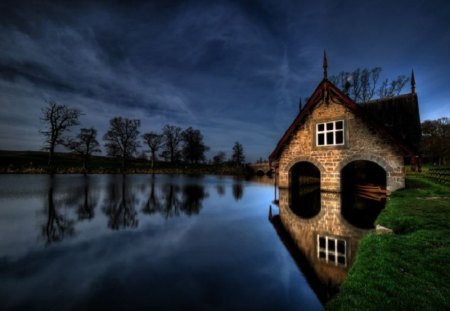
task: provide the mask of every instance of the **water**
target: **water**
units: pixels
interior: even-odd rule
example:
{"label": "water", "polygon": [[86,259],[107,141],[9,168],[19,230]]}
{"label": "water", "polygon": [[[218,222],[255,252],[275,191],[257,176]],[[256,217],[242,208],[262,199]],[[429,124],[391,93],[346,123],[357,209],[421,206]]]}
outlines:
{"label": "water", "polygon": [[87,177],[76,175],[50,176],[40,175],[2,175],[0,181],[0,310],[88,310],[92,309],[217,310],[322,310],[322,304],[306,277],[311,272],[299,270],[298,263],[283,243],[268,216],[268,208],[275,196],[272,184],[239,180],[229,177],[205,177],[132,175],[124,177],[113,175],[95,175]]}

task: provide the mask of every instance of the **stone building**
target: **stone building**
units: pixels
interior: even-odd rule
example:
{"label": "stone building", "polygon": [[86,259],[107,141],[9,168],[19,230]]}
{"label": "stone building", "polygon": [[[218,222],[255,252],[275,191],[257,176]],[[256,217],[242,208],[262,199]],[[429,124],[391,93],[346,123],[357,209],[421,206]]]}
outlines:
{"label": "stone building", "polygon": [[311,176],[319,181],[321,190],[339,192],[345,183],[346,174],[351,175],[350,180],[368,184],[379,184],[389,192],[405,187],[405,160],[414,170],[418,157],[419,143],[421,134],[417,95],[415,91],[415,83],[413,73],[411,79],[411,93],[385,99],[381,99],[362,104],[356,103],[327,79],[327,62],[324,54],[324,77],[290,126],[284,134],[271,154],[269,160],[277,175],[279,188],[288,188],[298,181],[299,176],[304,175]]}

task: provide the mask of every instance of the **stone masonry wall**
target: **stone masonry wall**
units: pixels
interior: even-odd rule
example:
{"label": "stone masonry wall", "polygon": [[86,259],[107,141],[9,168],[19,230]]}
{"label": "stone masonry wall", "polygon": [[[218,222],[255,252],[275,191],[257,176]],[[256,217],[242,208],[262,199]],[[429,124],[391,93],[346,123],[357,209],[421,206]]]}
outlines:
{"label": "stone masonry wall", "polygon": [[[307,161],[317,166],[321,174],[321,190],[340,192],[340,174],[345,165],[357,160],[366,160],[374,162],[381,166],[387,173],[387,189],[389,193],[404,186],[405,174],[403,156],[398,148],[385,140],[380,134],[369,129],[363,121],[342,105],[336,102],[331,98],[328,103],[321,101],[316,106],[284,149],[279,159],[278,182],[280,188],[289,188],[290,172],[291,167],[300,161]],[[345,137],[345,146],[323,146],[317,147],[315,141],[315,128],[317,123],[344,119]]]}

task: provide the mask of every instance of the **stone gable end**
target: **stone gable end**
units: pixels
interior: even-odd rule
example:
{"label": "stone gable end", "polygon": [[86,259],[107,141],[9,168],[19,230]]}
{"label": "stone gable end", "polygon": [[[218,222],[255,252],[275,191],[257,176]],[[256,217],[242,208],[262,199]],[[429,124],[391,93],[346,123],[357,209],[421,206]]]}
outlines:
{"label": "stone gable end", "polygon": [[[290,173],[290,168],[298,162],[307,161],[319,168],[321,175],[321,188],[325,191],[340,191],[341,170],[349,163],[358,160],[365,160],[374,162],[382,167],[386,172],[388,193],[404,187],[404,179],[405,175],[403,154],[397,146],[385,138],[379,133],[369,128],[363,120],[334,98],[330,98],[327,102],[322,100],[316,104],[314,108],[294,134],[281,152],[279,160],[279,178],[278,183],[280,187],[285,188],[289,187]],[[344,145],[326,146],[316,146],[316,124],[338,120],[344,120]]]}

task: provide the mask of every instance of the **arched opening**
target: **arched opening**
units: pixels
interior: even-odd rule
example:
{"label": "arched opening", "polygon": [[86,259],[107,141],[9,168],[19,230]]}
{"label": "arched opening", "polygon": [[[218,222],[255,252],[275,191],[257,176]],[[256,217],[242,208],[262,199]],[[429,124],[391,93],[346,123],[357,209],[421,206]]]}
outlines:
{"label": "arched opening", "polygon": [[362,228],[373,228],[375,220],[385,205],[386,199],[386,172],[383,167],[374,162],[363,160],[359,160],[348,163],[342,170],[341,175],[342,205],[341,212],[345,219],[355,226]]}
{"label": "arched opening", "polygon": [[311,218],[317,215],[320,211],[320,171],[316,166],[311,163],[303,161],[304,162],[299,162],[292,166],[290,173],[290,187],[289,191],[290,195],[290,208],[295,214],[303,218]]}
{"label": "arched opening", "polygon": [[256,175],[259,176],[264,176],[265,174],[266,173],[262,170],[260,169],[256,171]]}

